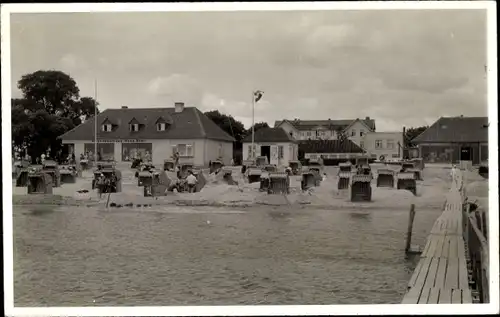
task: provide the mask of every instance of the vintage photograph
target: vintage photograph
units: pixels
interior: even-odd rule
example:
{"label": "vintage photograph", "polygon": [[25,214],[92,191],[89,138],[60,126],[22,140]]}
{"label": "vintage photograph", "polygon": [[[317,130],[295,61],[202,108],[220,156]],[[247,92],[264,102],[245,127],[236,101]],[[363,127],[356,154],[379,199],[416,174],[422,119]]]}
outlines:
{"label": "vintage photograph", "polygon": [[[12,186],[12,212],[8,211],[12,232],[13,307],[74,307],[292,305],[457,304],[497,303],[498,290],[490,290],[491,275],[490,246],[491,212],[489,189],[490,154],[499,150],[491,141],[491,130],[498,120],[488,116],[489,73],[493,71],[488,63],[488,12],[486,4],[483,9],[364,9],[188,11],[175,10],[112,12],[9,12],[7,22],[2,11],[2,53],[8,52],[9,62],[2,58],[2,82],[10,82],[10,95],[2,103],[2,129],[11,136],[11,145],[3,143],[4,187]],[[9,41],[4,45],[4,30],[8,25]]]}

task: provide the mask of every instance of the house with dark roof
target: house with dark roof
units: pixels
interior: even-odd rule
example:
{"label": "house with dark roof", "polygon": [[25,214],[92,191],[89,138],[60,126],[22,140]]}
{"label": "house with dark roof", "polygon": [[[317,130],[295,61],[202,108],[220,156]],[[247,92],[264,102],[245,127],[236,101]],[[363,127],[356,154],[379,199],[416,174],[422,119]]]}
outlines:
{"label": "house with dark roof", "polygon": [[376,131],[375,120],[368,117],[364,119],[330,120],[299,120],[301,119],[275,121],[274,127],[280,127],[292,134],[296,140],[336,140],[341,132],[352,141],[358,145],[360,145],[365,134]]}
{"label": "house with dark roof", "polygon": [[[298,159],[298,146],[297,142],[292,135],[288,133],[282,128],[261,128],[254,132],[254,145],[255,157],[260,156],[266,156],[270,164],[275,164],[278,166],[288,166],[289,162]],[[252,134],[250,134],[242,140],[243,146],[243,159],[247,160],[251,159],[252,149]]]}
{"label": "house with dark roof", "polygon": [[[97,116],[97,128],[98,152],[103,159],[110,159],[118,162],[129,161],[138,156],[145,157],[149,156],[154,164],[163,164],[164,160],[171,158],[173,153],[178,152],[180,156],[180,162],[188,162],[198,166],[205,166],[212,160],[222,158],[225,164],[229,164],[233,156],[233,144],[235,140],[195,107],[185,107],[183,103],[175,103],[175,107],[167,108],[133,108],[123,107],[119,109],[107,109]],[[95,118],[91,118],[80,125],[60,136],[64,144],[68,144],[73,150],[77,158],[83,153],[94,153],[95,125]]]}
{"label": "house with dark roof", "polygon": [[441,117],[432,125],[411,141],[418,146],[420,156],[427,162],[436,162],[457,163],[460,161],[472,161],[473,164],[479,164],[488,159],[488,117]]}

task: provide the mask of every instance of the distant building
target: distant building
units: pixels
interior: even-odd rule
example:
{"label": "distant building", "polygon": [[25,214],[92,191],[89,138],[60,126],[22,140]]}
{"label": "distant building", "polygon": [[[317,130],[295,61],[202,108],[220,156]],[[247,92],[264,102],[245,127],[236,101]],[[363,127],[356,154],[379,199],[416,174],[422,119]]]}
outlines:
{"label": "distant building", "polygon": [[374,132],[376,128],[374,120],[367,116],[365,119],[333,120],[302,120],[298,119],[290,120],[285,119],[280,121],[276,121],[274,126],[282,128],[298,140],[334,140],[338,139],[338,134],[342,133],[359,146],[365,134],[369,132]]}
{"label": "distant building", "polygon": [[[174,152],[179,152],[181,162],[189,162],[198,166],[208,165],[209,161],[222,158],[225,164],[229,164],[233,156],[233,138],[195,107],[185,107],[183,103],[176,103],[174,108],[134,108],[108,109],[97,115],[98,125],[97,129],[98,149],[103,159],[108,159],[120,162],[125,161],[131,161],[134,156],[140,155],[144,158],[148,152],[154,164],[163,164],[164,160],[170,158]],[[69,144],[78,159],[81,153],[94,152],[94,118],[91,119],[60,136],[64,144]]]}
{"label": "distant building", "polygon": [[[255,156],[266,156],[270,164],[275,164],[278,166],[285,166],[289,164],[289,161],[298,160],[298,148],[297,141],[283,129],[279,128],[261,128],[254,132],[254,142]],[[243,160],[251,159],[252,147],[252,135],[250,134],[242,140],[243,146]]]}
{"label": "distant building", "polygon": [[314,159],[323,158],[325,165],[330,165],[349,160],[353,160],[361,156],[365,156],[366,152],[360,147],[349,139],[343,140],[309,140],[299,141],[299,148],[300,152],[304,153],[304,159]]}
{"label": "distant building", "polygon": [[385,160],[395,160],[403,158],[403,150],[404,146],[403,137],[403,132],[367,132],[361,142],[360,147],[364,149],[368,154],[375,155],[376,158],[379,159],[383,156]]}
{"label": "distant building", "polygon": [[437,162],[458,163],[460,160],[465,161],[472,161],[473,164],[477,164],[488,159],[488,117],[461,117],[441,117],[437,121],[421,134],[412,140],[413,143],[418,145],[420,156],[427,162]]}

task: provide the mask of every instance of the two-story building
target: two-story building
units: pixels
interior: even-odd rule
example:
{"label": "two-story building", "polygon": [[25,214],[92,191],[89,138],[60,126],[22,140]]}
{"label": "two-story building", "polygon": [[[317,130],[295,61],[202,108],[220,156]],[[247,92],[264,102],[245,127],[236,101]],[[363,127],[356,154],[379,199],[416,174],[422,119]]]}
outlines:
{"label": "two-story building", "polygon": [[403,150],[404,146],[403,137],[403,132],[369,132],[364,135],[360,145],[368,154],[373,155],[378,159],[389,160],[397,160],[403,158]]}
{"label": "two-story building", "polygon": [[308,140],[334,140],[339,139],[339,134],[343,134],[350,140],[360,147],[365,134],[369,132],[374,132],[376,128],[375,121],[368,116],[364,119],[336,120],[302,120],[298,119],[290,120],[285,119],[280,121],[276,121],[274,126],[282,128],[296,139],[301,141]]}
{"label": "two-story building", "polygon": [[107,109],[94,118],[88,120],[80,125],[60,136],[63,143],[69,146],[78,159],[81,153],[95,152],[95,120],[97,120],[97,134],[98,152],[103,159],[110,159],[118,162],[129,161],[137,155],[145,156],[148,152],[154,164],[163,164],[164,160],[170,158],[174,152],[178,152],[180,156],[180,161],[190,162],[198,166],[208,165],[209,161],[222,158],[225,164],[229,164],[233,156],[233,146],[234,138],[229,135],[195,107],[185,107],[183,103],[175,103],[175,107],[167,108],[133,108]]}

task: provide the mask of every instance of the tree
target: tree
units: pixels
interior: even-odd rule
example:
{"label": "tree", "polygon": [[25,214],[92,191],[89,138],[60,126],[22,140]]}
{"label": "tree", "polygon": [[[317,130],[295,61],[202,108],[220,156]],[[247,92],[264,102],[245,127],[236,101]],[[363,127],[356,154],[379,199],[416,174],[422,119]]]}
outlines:
{"label": "tree", "polygon": [[[254,124],[254,132],[255,132],[262,128],[269,128],[269,126],[267,122],[259,122]],[[251,127],[246,131],[247,135],[250,135],[252,132],[252,127]]]}
{"label": "tree", "polygon": [[223,114],[217,110],[214,110],[203,113],[223,130],[236,139],[236,142],[240,142],[245,136],[246,131],[243,124],[239,121],[235,120],[232,116]]}
{"label": "tree", "polygon": [[93,98],[87,97],[80,98],[80,92],[74,79],[60,71],[52,70],[47,71],[41,70],[22,76],[18,82],[18,86],[24,97],[20,99],[12,99],[11,103],[12,123],[12,131],[13,147],[26,149],[34,161],[50,147],[52,154],[57,154],[62,147],[61,141],[56,138],[94,115],[98,103]]}
{"label": "tree", "polygon": [[429,126],[423,126],[415,128],[412,127],[406,130],[404,137],[405,137],[405,144],[408,146],[414,146],[414,144],[410,141],[412,140],[425,131]]}

